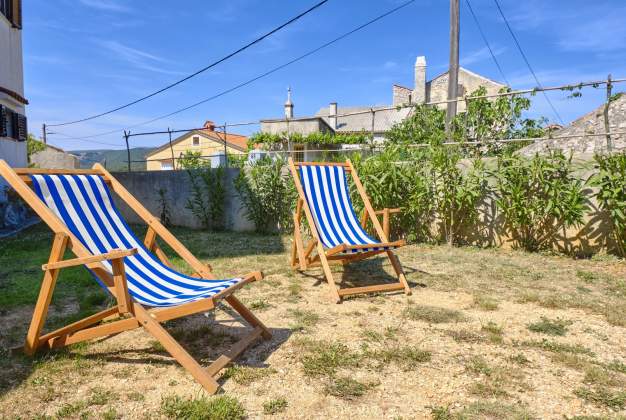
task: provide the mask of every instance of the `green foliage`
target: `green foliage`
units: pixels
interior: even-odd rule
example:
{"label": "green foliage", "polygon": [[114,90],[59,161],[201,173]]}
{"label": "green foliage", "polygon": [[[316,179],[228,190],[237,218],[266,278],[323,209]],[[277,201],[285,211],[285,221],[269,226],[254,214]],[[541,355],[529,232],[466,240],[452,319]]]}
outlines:
{"label": "green foliage", "polygon": [[360,133],[350,134],[323,132],[315,132],[305,135],[298,133],[288,133],[284,132],[279,134],[275,134],[259,132],[249,137],[248,142],[248,150],[253,149],[255,145],[263,145],[267,148],[271,149],[277,146],[283,146],[288,143],[297,144],[333,145],[344,144],[367,144],[371,139],[371,134],[366,132]]}
{"label": "green foliage", "polygon": [[167,396],[163,398],[161,405],[161,412],[169,418],[189,420],[236,420],[243,419],[247,416],[245,410],[239,401],[233,397],[227,396],[217,396],[209,398],[204,397],[200,397],[192,399],[184,399],[178,396]]}
{"label": "green foliage", "polygon": [[235,187],[241,198],[248,219],[254,223],[257,232],[268,233],[279,231],[285,232],[290,230],[293,226],[291,211],[295,204],[297,195],[291,176],[283,172],[285,161],[280,159],[274,160],[266,157],[255,162],[247,168],[242,169],[235,181]]}
{"label": "green foliage", "polygon": [[545,317],[541,317],[541,320],[528,325],[528,329],[531,331],[548,335],[557,336],[564,336],[567,332],[568,328],[572,323],[571,321],[559,319],[552,320]]}
{"label": "green foliage", "polygon": [[507,227],[518,245],[529,251],[535,251],[546,247],[559,229],[579,225],[588,207],[583,191],[583,182],[574,176],[572,170],[571,158],[566,158],[561,151],[553,151],[550,155],[544,156],[536,155],[531,160],[517,155],[498,156],[498,168],[496,172],[497,190],[496,204],[505,219]]}
{"label": "green foliage", "polygon": [[158,200],[160,209],[159,215],[160,221],[164,226],[169,227],[170,225],[170,218],[171,214],[170,209],[166,196],[167,190],[161,188],[158,190],[159,198]]}
{"label": "green foliage", "polygon": [[618,252],[622,257],[626,257],[626,153],[610,155],[595,155],[597,173],[591,179],[591,184],[599,189],[595,196],[599,203],[602,210],[606,211],[610,216],[612,231],[617,247]]}
{"label": "green foliage", "polygon": [[270,400],[263,403],[263,413],[267,415],[271,415],[283,412],[288,408],[288,402],[285,398],[281,397],[274,399]]}
{"label": "green foliage", "polygon": [[205,229],[210,229],[218,231],[224,229],[224,208],[226,193],[224,186],[224,169],[221,167],[215,168],[211,168],[210,164],[200,158],[200,152],[195,152],[187,151],[179,161],[180,167],[187,170],[191,184],[191,196],[186,203],[186,207],[199,219],[201,226]]}
{"label": "green foliage", "polygon": [[27,156],[29,164],[30,164],[31,160],[31,155],[44,150],[46,149],[46,145],[42,142],[36,139],[34,135],[30,134],[28,134],[27,141]]}

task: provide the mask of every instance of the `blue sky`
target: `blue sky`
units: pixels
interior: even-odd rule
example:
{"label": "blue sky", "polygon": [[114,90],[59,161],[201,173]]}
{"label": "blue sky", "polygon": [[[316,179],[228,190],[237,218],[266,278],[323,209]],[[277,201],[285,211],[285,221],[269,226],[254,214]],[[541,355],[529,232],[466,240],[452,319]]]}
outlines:
{"label": "blue sky", "polygon": [[[156,0],[30,0],[24,3],[24,64],[30,131],[39,135],[41,124],[66,121],[97,113],[142,96],[214,61],[314,4],[315,0],[284,1],[272,0],[187,0],[183,2]],[[397,13],[308,58],[230,94],[179,115],[138,128],[132,131],[195,128],[208,119],[219,123],[245,121],[281,116],[287,86],[292,86],[296,117],[310,115],[334,100],[341,106],[390,104],[392,83],[412,86],[414,60],[419,54],[427,57],[429,79],[447,69],[449,0],[418,0]],[[543,86],[602,79],[612,72],[613,77],[626,77],[626,4],[621,0],[500,0],[503,7]],[[330,0],[327,4],[286,29],[223,64],[178,87],[138,105],[94,121],[51,130],[78,137],[129,127],[198,101],[265,72],[403,2],[399,0]],[[515,88],[534,87],[534,82],[491,0],[470,0],[511,85]],[[496,80],[502,79],[485,46],[463,0],[461,0],[461,66]],[[601,104],[604,91],[589,89],[579,99],[567,99],[567,93],[549,94],[566,123]],[[123,148],[121,132],[84,141],[72,140],[60,135],[50,136],[50,142],[66,149]],[[556,119],[542,96],[536,95],[531,115]],[[132,146],[151,146],[163,144],[165,136],[133,138]],[[237,130],[247,135],[257,127]]]}

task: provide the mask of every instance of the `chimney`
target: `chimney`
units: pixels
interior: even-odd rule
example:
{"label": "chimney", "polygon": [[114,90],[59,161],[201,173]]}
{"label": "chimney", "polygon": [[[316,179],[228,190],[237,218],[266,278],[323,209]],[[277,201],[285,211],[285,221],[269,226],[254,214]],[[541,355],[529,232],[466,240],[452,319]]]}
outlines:
{"label": "chimney", "polygon": [[204,124],[203,127],[208,131],[214,131],[215,129],[215,123],[211,121],[207,120]]}
{"label": "chimney", "polygon": [[290,119],[294,117],[294,106],[291,100],[291,89],[292,88],[288,87],[288,92],[287,101],[285,102],[284,109],[285,117],[286,119]]}
{"label": "chimney", "polygon": [[418,56],[416,60],[415,67],[415,84],[413,92],[411,96],[412,103],[417,104],[422,104],[426,102],[426,58],[423,56]]}
{"label": "chimney", "polygon": [[337,104],[336,102],[332,102],[329,106],[329,119],[330,125],[333,130],[337,130]]}

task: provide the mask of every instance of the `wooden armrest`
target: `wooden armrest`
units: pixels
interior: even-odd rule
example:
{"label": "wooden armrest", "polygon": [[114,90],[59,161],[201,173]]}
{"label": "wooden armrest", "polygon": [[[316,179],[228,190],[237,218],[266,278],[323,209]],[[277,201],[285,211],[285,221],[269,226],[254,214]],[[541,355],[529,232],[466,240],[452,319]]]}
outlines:
{"label": "wooden armrest", "polygon": [[100,262],[106,260],[116,260],[128,256],[133,255],[137,253],[137,248],[127,250],[115,249],[107,253],[85,257],[66,260],[42,265],[42,270],[44,271],[63,268]]}
{"label": "wooden armrest", "polygon": [[375,214],[379,215],[382,214],[384,214],[387,210],[389,214],[396,214],[401,212],[401,208],[384,208],[386,209],[375,211]]}

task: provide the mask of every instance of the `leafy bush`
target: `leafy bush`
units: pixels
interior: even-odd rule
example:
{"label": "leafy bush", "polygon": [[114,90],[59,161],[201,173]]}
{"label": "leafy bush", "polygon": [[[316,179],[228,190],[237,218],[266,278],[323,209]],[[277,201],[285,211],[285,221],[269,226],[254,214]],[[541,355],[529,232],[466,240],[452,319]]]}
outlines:
{"label": "leafy bush", "polygon": [[560,228],[580,225],[588,208],[583,191],[583,182],[573,175],[571,158],[566,158],[561,151],[554,151],[546,156],[535,155],[531,160],[517,155],[499,156],[496,174],[497,192],[496,204],[502,214],[514,240],[523,248],[529,251],[535,251],[546,247]]}
{"label": "leafy bush", "polygon": [[599,203],[601,208],[608,213],[610,217],[612,230],[619,254],[624,258],[626,255],[626,153],[621,154],[607,155],[595,155],[597,173],[591,178],[591,184],[599,189],[595,196]]}
{"label": "leafy bush", "polygon": [[247,168],[242,169],[235,181],[235,187],[241,198],[248,219],[254,223],[257,232],[266,233],[278,231],[286,232],[293,228],[293,224],[291,212],[296,203],[297,193],[290,175],[283,173],[285,161],[281,159],[273,160],[269,158],[263,158],[252,164]]}

